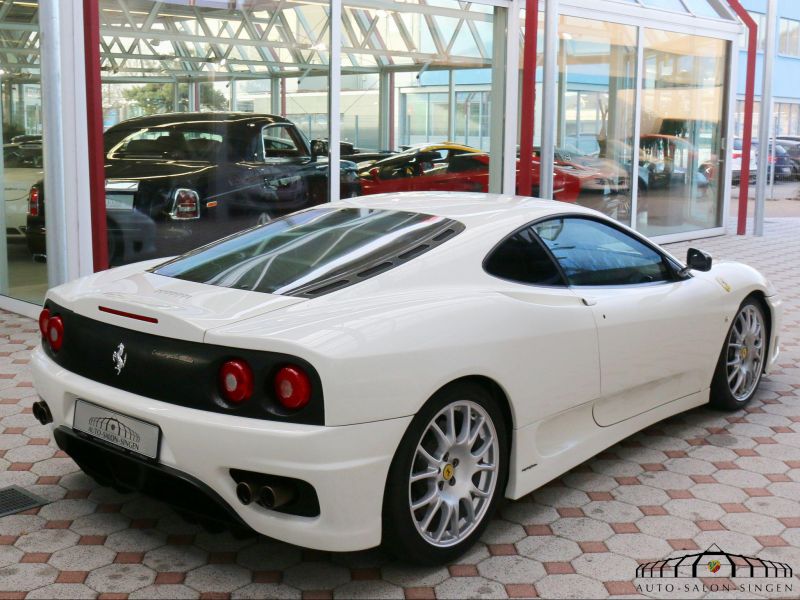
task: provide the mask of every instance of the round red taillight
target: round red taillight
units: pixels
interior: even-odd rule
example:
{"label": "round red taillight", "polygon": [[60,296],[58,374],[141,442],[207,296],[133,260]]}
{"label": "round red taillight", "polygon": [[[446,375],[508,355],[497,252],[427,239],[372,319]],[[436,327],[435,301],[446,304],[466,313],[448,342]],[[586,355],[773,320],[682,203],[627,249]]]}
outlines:
{"label": "round red taillight", "polygon": [[52,350],[56,352],[62,347],[64,336],[64,328],[62,319],[58,316],[53,316],[48,319],[47,324],[47,332],[46,336]]}
{"label": "round red taillight", "polygon": [[45,308],[40,312],[38,322],[40,331],[43,337],[47,337],[48,323],[50,317],[50,313],[49,309]]}
{"label": "round red taillight", "polygon": [[307,405],[310,400],[311,394],[311,384],[307,375],[300,367],[294,366],[285,366],[279,370],[274,379],[274,387],[276,395],[281,405],[290,410],[297,410],[302,408]]}
{"label": "round red taillight", "polygon": [[233,359],[224,363],[220,369],[219,376],[219,385],[222,396],[226,401],[232,404],[240,404],[250,399],[253,393],[254,387],[254,379],[252,370],[246,361],[239,359]]}

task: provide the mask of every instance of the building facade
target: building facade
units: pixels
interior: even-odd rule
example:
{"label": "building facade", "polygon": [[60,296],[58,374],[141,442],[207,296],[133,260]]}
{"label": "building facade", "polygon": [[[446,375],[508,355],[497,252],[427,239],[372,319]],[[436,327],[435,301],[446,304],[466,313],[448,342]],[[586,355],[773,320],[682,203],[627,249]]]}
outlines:
{"label": "building facade", "polygon": [[[539,7],[537,65],[524,64],[528,4],[519,0],[485,0],[474,2],[410,0],[237,0],[85,0],[78,2],[4,0],[0,5],[0,80],[4,157],[1,171],[6,199],[4,239],[0,241],[0,306],[31,314],[48,287],[104,267],[168,256],[302,207],[347,195],[406,190],[486,191],[530,195],[552,188],[555,199],[589,206],[662,241],[723,233],[731,180],[726,140],[735,125],[741,27],[725,0],[542,0]],[[536,114],[533,155],[519,156],[520,116]],[[540,169],[542,149],[553,147],[554,169]],[[520,93],[525,78],[537,81],[536,97]],[[520,189],[518,174],[531,172],[531,189]],[[787,23],[787,49],[796,30]]]}
{"label": "building facade", "polygon": [[[772,50],[775,54],[773,93],[774,104],[773,115],[773,135],[800,135],[800,87],[796,83],[800,77],[800,3],[793,0],[778,0],[778,10],[775,16],[777,34]],[[754,110],[754,126],[753,133],[757,135],[762,85],[763,64],[766,48],[767,0],[743,0],[742,4],[758,24],[759,32],[756,84],[756,102]],[[740,78],[737,85],[737,103],[736,136],[742,135],[745,85],[744,79]],[[747,51],[747,36],[743,36],[740,43],[739,60],[740,73],[744,73]]]}

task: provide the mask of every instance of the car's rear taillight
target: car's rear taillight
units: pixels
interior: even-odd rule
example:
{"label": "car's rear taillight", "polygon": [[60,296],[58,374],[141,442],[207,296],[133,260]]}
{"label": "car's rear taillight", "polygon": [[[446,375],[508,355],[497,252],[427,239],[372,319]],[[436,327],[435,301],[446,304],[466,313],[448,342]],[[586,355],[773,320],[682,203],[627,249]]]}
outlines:
{"label": "car's rear taillight", "polygon": [[308,376],[299,366],[285,366],[279,370],[275,376],[274,383],[274,388],[277,399],[283,407],[292,410],[298,410],[304,407],[309,403],[311,396],[311,384]]}
{"label": "car's rear taillight", "polygon": [[219,386],[222,397],[228,402],[232,404],[240,404],[249,400],[252,396],[254,388],[254,379],[252,370],[246,361],[239,359],[233,359],[225,362],[220,369],[219,376]]}
{"label": "car's rear taillight", "polygon": [[40,313],[38,321],[41,334],[45,338],[47,335],[48,328],[48,324],[50,317],[50,309],[44,308]]}
{"label": "car's rear taillight", "polygon": [[38,188],[34,186],[30,188],[29,195],[28,214],[34,217],[39,216],[40,206],[40,192]]}
{"label": "car's rear taillight", "polygon": [[186,189],[178,189],[175,193],[175,197],[174,208],[171,217],[177,220],[183,220],[198,219],[200,216],[200,203],[198,194],[194,190]]}
{"label": "car's rear taillight", "polygon": [[62,319],[58,316],[51,316],[47,321],[47,332],[46,337],[52,350],[55,352],[59,351],[63,344],[64,334],[64,328]]}

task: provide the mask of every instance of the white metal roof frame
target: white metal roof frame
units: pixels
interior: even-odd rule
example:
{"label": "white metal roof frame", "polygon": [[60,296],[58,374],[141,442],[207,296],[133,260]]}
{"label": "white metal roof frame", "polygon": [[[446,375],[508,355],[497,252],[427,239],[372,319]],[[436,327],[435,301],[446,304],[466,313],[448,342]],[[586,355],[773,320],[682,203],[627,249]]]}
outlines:
{"label": "white metal roof frame", "polygon": [[[101,60],[104,80],[109,82],[166,81],[190,81],[300,77],[329,72],[330,3],[326,0],[247,0],[234,3],[218,0],[201,0],[194,5],[173,4],[148,0],[101,0]],[[492,24],[492,11],[482,12],[482,5],[508,5],[507,0],[491,0],[479,3],[460,0],[435,1],[348,0],[342,6],[342,74],[492,67],[491,41],[483,36],[479,23]],[[730,39],[740,34],[741,26],[724,0],[676,0],[686,9],[682,12],[651,6],[648,0],[561,0],[563,13],[585,12],[585,16],[601,20],[643,23],[663,29],[701,29],[708,35]],[[3,0],[0,6],[0,66],[6,80],[38,80],[39,54],[38,8],[30,2]],[[697,2],[706,2],[720,17],[716,18],[694,13],[691,7]]]}

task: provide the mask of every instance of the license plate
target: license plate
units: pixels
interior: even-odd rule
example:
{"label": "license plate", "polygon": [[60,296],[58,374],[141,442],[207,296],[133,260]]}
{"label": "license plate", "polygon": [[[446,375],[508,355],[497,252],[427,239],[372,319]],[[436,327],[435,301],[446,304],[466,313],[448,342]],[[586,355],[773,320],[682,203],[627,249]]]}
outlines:
{"label": "license plate", "polygon": [[107,409],[83,400],[76,400],[73,428],[93,437],[129,451],[154,459],[158,458],[160,435],[160,428],[156,425]]}
{"label": "license plate", "polygon": [[110,210],[133,210],[134,200],[134,195],[122,193],[106,192],[106,208]]}

